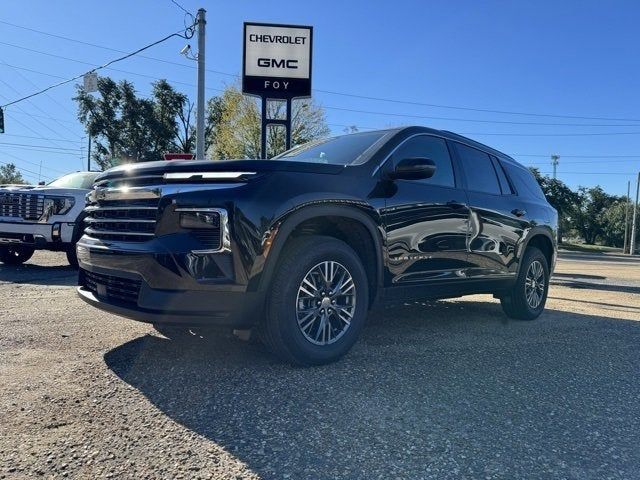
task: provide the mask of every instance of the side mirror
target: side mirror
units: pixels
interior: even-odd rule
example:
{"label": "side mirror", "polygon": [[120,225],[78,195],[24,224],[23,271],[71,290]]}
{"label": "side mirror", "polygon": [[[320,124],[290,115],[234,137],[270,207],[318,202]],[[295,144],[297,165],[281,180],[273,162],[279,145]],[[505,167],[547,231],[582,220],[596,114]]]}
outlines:
{"label": "side mirror", "polygon": [[431,178],[435,174],[436,170],[435,162],[430,159],[422,157],[413,157],[404,159],[398,162],[394,170],[388,173],[388,177],[392,180],[400,179],[407,180],[415,180]]}

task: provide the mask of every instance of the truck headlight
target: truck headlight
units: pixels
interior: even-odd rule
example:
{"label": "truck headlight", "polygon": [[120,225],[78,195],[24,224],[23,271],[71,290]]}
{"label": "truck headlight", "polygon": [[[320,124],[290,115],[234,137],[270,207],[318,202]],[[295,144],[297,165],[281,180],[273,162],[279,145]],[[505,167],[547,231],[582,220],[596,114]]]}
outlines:
{"label": "truck headlight", "polygon": [[45,196],[44,201],[44,211],[51,215],[63,215],[71,210],[75,203],[75,199],[72,197],[63,197]]}

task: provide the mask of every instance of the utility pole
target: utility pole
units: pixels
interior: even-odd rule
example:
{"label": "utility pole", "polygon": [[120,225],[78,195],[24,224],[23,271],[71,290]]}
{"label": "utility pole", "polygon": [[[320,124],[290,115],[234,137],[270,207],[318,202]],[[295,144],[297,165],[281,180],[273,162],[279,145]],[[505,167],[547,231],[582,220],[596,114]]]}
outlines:
{"label": "utility pole", "polygon": [[630,195],[630,181],[628,181],[628,185],[627,194],[625,205],[625,226],[624,237],[623,254],[626,254],[628,249],[628,236],[629,218],[628,220],[629,212],[629,205],[631,200]]}
{"label": "utility pole", "polygon": [[198,39],[197,68],[197,100],[196,123],[196,159],[201,160],[205,158],[205,154],[204,150],[205,144],[205,62],[205,16],[206,10],[202,8],[198,10],[196,18]]}
{"label": "utility pole", "polygon": [[633,214],[632,225],[630,246],[629,251],[630,255],[633,255],[635,253],[636,241],[637,216],[637,210],[640,191],[640,170],[638,173],[636,192],[636,197],[635,202],[633,208]]}
{"label": "utility pole", "polygon": [[559,165],[559,159],[560,157],[561,156],[553,154],[555,155],[551,155],[552,164],[553,168],[553,178],[554,180],[556,179],[557,167],[558,163]]}
{"label": "utility pole", "polygon": [[88,135],[88,144],[87,163],[87,171],[90,171],[91,169],[91,135]]}

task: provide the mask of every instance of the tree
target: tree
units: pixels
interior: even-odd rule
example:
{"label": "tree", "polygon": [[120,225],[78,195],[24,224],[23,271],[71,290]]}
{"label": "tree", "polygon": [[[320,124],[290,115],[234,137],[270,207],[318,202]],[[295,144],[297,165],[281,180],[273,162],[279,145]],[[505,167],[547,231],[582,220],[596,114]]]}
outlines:
{"label": "tree", "polygon": [[578,194],[570,189],[565,183],[560,180],[541,175],[538,169],[534,168],[530,169],[540,186],[549,203],[557,210],[559,221],[559,231],[558,238],[562,239],[562,232],[568,231],[572,225],[572,220],[575,216],[576,211],[580,199]]}
{"label": "tree", "polygon": [[94,141],[93,158],[103,170],[121,162],[135,162],[161,159],[163,153],[177,150],[189,154],[194,148],[194,132],[192,126],[192,105],[184,94],[178,92],[165,80],[154,81],[151,99],[138,97],[133,84],[125,80],[117,83],[108,77],[101,77],[98,81],[98,96],[94,97],[79,87],[75,99],[78,103],[78,117]]}
{"label": "tree", "polygon": [[609,195],[599,186],[589,188],[583,187],[578,188],[578,206],[574,225],[576,229],[581,235],[586,243],[593,244],[599,239],[606,239],[606,212],[611,206],[617,202],[621,202],[622,198],[615,196]]}
{"label": "tree", "polygon": [[[215,97],[209,101],[207,129],[208,153],[211,158],[218,159],[241,158],[259,158],[261,145],[261,110],[257,99],[242,94],[236,86],[228,86],[220,97]],[[329,131],[323,109],[310,100],[294,100],[292,107],[292,123],[291,130],[292,144],[296,145],[327,136]],[[267,134],[267,156],[270,158],[285,151],[286,133],[282,126],[268,128]],[[280,119],[286,115],[286,103],[273,101],[268,104],[267,113],[269,118]]]}
{"label": "tree", "polygon": [[8,163],[8,164],[0,166],[0,184],[24,184],[26,183],[21,174],[13,163]]}

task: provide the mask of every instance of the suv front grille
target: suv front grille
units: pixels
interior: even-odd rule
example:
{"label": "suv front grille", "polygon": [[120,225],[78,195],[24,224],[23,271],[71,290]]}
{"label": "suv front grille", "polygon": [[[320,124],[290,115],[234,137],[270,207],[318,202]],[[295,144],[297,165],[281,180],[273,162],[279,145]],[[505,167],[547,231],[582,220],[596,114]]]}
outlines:
{"label": "suv front grille", "polygon": [[37,220],[43,215],[44,209],[44,195],[19,193],[0,193],[0,216],[7,217],[21,218],[25,220]]}
{"label": "suv front grille", "polygon": [[113,200],[99,202],[86,208],[87,216],[85,220],[85,233],[90,237],[104,240],[138,242],[144,242],[154,237],[158,210],[158,199],[129,201],[123,200],[117,201]]}
{"label": "suv front grille", "polygon": [[114,299],[128,303],[138,304],[137,302],[141,286],[141,280],[134,280],[108,275],[99,274],[81,269],[80,272],[80,285],[85,287],[99,297],[104,297]]}

